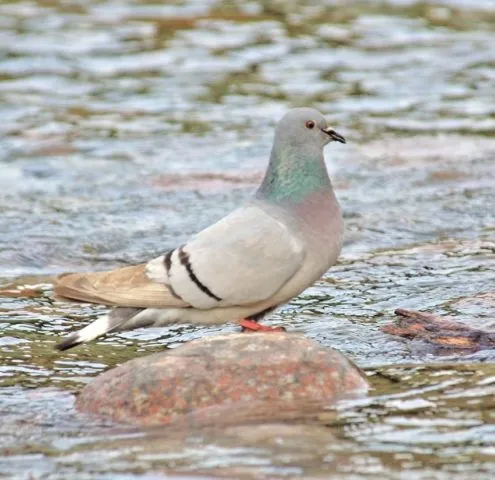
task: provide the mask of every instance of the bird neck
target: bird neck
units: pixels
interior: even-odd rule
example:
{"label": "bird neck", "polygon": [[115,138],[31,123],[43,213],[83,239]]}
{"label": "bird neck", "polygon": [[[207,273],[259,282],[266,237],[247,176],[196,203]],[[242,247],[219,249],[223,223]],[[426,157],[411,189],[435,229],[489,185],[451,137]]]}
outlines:
{"label": "bird neck", "polygon": [[272,150],[269,165],[263,181],[257,192],[256,197],[279,203],[299,203],[309,195],[320,190],[331,188],[331,184],[324,160],[322,149],[318,148],[308,151],[307,146],[303,149],[293,145],[283,146],[275,144]]}

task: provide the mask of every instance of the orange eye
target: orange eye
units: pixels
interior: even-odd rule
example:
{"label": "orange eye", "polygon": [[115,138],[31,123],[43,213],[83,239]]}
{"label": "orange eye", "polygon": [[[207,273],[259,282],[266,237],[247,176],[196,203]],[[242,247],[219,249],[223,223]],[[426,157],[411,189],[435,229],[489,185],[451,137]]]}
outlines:
{"label": "orange eye", "polygon": [[311,120],[310,120],[306,122],[305,125],[308,129],[313,129],[315,126],[315,122]]}

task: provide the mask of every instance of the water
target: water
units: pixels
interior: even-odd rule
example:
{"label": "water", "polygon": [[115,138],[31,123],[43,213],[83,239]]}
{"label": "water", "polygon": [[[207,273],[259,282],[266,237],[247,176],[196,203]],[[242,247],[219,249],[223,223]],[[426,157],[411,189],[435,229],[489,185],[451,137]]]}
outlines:
{"label": "water", "polygon": [[[0,358],[0,478],[87,479],[226,478],[301,477],[349,479],[367,478],[428,479],[492,478],[495,473],[494,351],[454,352],[381,333],[380,327],[393,321],[395,307],[434,311],[485,329],[494,329],[495,234],[495,61],[493,55],[495,10],[491,2],[415,2],[327,4],[319,2],[172,2],[164,4],[138,0],[71,2],[35,0],[0,3],[0,162],[0,289]],[[207,328],[180,326],[119,334],[61,355],[52,349],[61,336],[95,318],[102,308],[54,303],[50,297],[50,279],[59,272],[108,268],[145,260],[173,246],[235,207],[251,194],[265,167],[274,124],[289,106],[310,105],[323,111],[349,143],[327,147],[328,165],[346,217],[346,245],[340,262],[323,280],[274,315],[272,320],[342,351],[366,370],[373,388],[370,398],[295,424],[240,427],[178,435],[161,432],[152,443],[143,433],[79,416],[73,409],[74,396],[94,375],[129,359],[204,336],[235,330],[234,326]]]}

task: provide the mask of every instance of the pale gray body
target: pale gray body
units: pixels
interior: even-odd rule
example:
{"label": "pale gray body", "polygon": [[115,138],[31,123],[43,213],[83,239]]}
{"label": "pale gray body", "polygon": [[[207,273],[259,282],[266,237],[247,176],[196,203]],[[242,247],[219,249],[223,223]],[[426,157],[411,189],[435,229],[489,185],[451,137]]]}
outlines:
{"label": "pale gray body", "polygon": [[182,246],[148,262],[141,270],[135,266],[137,280],[127,280],[125,268],[103,274],[76,274],[62,277],[54,291],[61,297],[117,306],[108,314],[67,338],[58,348],[65,349],[109,332],[148,326],[161,326],[173,323],[188,323],[206,325],[235,321],[258,315],[288,301],[320,278],[337,260],[342,245],[343,223],[340,209],[324,164],[323,147],[332,140],[344,142],[344,138],[329,128],[323,116],[315,110],[302,108],[289,111],[278,124],[269,166],[262,185],[250,202],[196,235]]}

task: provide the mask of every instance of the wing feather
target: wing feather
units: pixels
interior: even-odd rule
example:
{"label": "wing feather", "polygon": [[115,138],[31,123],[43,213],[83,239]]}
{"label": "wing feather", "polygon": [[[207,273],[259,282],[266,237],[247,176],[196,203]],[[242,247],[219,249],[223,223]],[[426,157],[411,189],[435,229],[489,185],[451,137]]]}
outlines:
{"label": "wing feather", "polygon": [[284,285],[301,267],[306,253],[303,244],[295,234],[291,232],[284,222],[254,204],[236,211],[199,233],[183,246],[151,261],[147,266],[147,275],[155,281],[164,283],[186,302],[196,308],[206,309],[216,307],[243,305],[259,302],[270,297]]}
{"label": "wing feather", "polygon": [[256,205],[251,205],[234,212],[196,235],[186,244],[145,264],[136,265],[103,272],[66,274],[58,278],[54,290],[56,296],[68,299],[113,306],[151,308],[191,307],[205,309],[253,304],[270,298],[297,272],[303,263],[306,253],[303,242],[287,227],[286,222]]}
{"label": "wing feather", "polygon": [[66,274],[57,278],[54,290],[55,295],[62,298],[106,305],[117,306],[151,308],[184,307],[189,307],[187,303],[174,296],[166,285],[151,281],[145,274],[145,263],[109,271],[90,273],[80,273]]}

